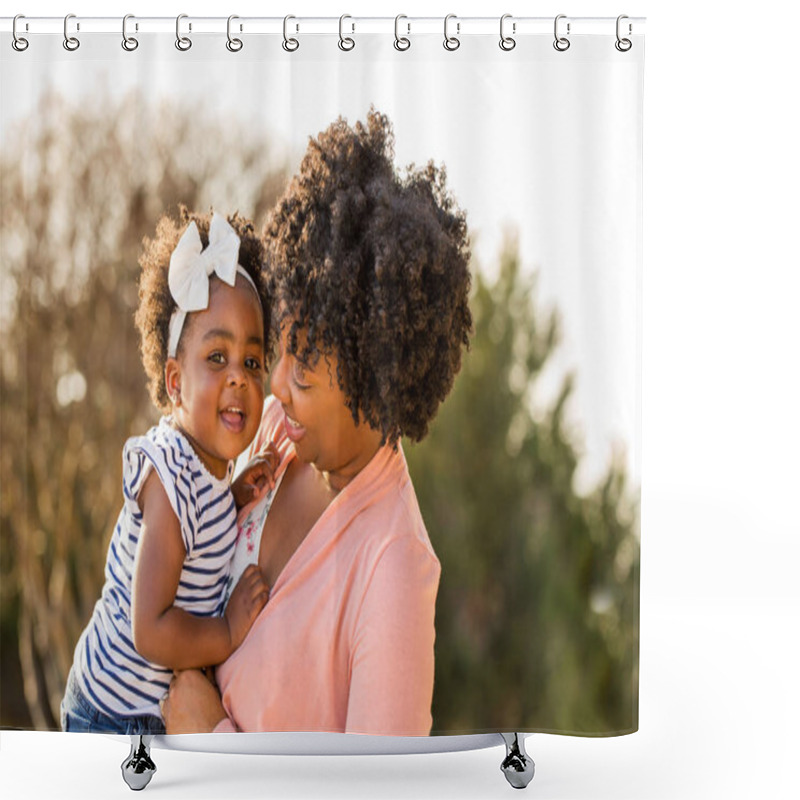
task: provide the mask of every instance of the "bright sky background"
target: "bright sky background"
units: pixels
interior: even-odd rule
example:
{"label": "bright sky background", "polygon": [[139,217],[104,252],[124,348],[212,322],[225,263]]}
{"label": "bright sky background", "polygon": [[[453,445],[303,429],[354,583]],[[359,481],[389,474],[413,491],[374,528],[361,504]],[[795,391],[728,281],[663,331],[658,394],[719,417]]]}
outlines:
{"label": "bright sky background", "polygon": [[555,52],[550,34],[529,38],[511,54],[500,51],[496,36],[466,37],[458,52],[445,52],[440,34],[413,37],[411,50],[399,54],[392,46],[392,34],[358,34],[354,51],[339,53],[335,36],[300,35],[301,47],[295,54],[283,53],[275,36],[250,36],[241,53],[227,53],[222,36],[195,36],[191,51],[177,52],[173,34],[141,34],[138,52],[124,53],[116,36],[84,33],[80,50],[70,54],[61,47],[61,34],[32,36],[32,46],[23,54],[3,51],[3,126],[31,111],[44,87],[52,87],[81,103],[101,85],[120,95],[136,85],[155,100],[161,95],[203,108],[211,104],[219,115],[242,115],[284,152],[294,170],[309,139],[341,113],[351,121],[364,118],[372,102],[392,119],[395,128],[397,164],[436,162],[447,166],[449,186],[467,214],[477,261],[491,274],[507,232],[517,232],[524,270],[539,272],[537,303],[543,312],[555,306],[562,318],[563,341],[539,382],[534,400],[539,409],[549,406],[567,370],[577,375],[570,411],[578,445],[585,453],[575,480],[578,490],[589,490],[606,471],[612,454],[622,455],[635,487],[639,480],[639,297],[641,150],[640,128],[641,42],[628,54],[614,50],[613,23],[607,36],[575,36],[572,53]]}

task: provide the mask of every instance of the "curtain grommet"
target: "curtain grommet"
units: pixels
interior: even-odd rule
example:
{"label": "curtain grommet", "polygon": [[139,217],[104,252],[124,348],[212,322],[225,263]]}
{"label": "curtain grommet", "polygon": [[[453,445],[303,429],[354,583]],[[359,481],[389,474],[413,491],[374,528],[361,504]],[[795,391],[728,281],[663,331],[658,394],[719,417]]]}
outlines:
{"label": "curtain grommet", "polygon": [[567,21],[566,28],[566,36],[559,36],[559,21],[562,19],[567,19],[567,15],[560,14],[555,17],[554,24],[554,41],[553,45],[556,50],[560,52],[564,52],[569,49],[571,43],[567,37],[570,33],[570,23]]}
{"label": "curtain grommet", "polygon": [[[70,13],[65,16],[64,21],[64,36],[63,47],[68,51],[73,52],[79,48],[80,44],[80,40],[76,37],[69,35],[68,28],[69,20],[76,18],[76,15]],[[79,30],[79,25],[77,25],[77,30]]]}
{"label": "curtain grommet", "polygon": [[[234,19],[239,19],[239,15],[229,15],[227,22],[227,27],[226,32],[227,36],[226,47],[230,52],[239,52],[243,47],[243,43],[241,39],[231,36],[231,24]],[[241,25],[240,30],[241,32]]]}
{"label": "curtain grommet", "polygon": [[289,20],[293,20],[297,18],[291,14],[284,17],[283,26],[283,39],[282,46],[285,51],[292,52],[296,51],[299,47],[299,42],[297,38],[287,36],[288,24]]}
{"label": "curtain grommet", "polygon": [[[449,20],[457,18],[455,14],[447,14],[444,20],[444,38],[443,45],[446,50],[452,52],[458,49],[461,43],[459,38],[456,36],[450,36],[448,30]],[[456,22],[456,33],[460,33],[460,23]]]}
{"label": "curtain grommet", "polygon": [[13,17],[12,32],[12,46],[15,51],[20,52],[24,52],[29,46],[29,41],[25,38],[18,35],[17,28],[18,20],[25,19],[24,15],[19,14]]}
{"label": "curtain grommet", "polygon": [[[394,42],[394,46],[396,50],[403,52],[409,49],[411,45],[411,40],[406,36],[402,38],[399,34],[399,21],[402,19],[407,19],[406,15],[402,14],[395,17],[394,32],[395,37]],[[410,24],[407,23],[408,33],[410,33]]]}
{"label": "curtain grommet", "polygon": [[[500,23],[500,39],[499,46],[503,51],[508,52],[514,49],[516,45],[516,40],[510,36],[506,36],[504,29],[505,20],[513,18],[511,14],[505,14],[501,16]],[[515,23],[512,23],[512,32],[515,32]]]}
{"label": "curtain grommet", "polygon": [[[351,15],[345,14],[339,18],[339,37],[338,46],[340,50],[348,52],[354,49],[355,45],[354,39],[350,37],[344,37],[343,32],[343,24],[345,19],[352,19]],[[353,23],[352,30],[354,33],[355,27]]]}
{"label": "curtain grommet", "polygon": [[[617,17],[616,24],[616,37],[615,48],[620,52],[628,52],[632,47],[632,41],[628,38],[622,37],[620,33],[621,25],[621,20],[630,18],[626,15],[621,15]],[[632,27],[629,22],[628,29],[628,34],[632,34]]]}
{"label": "curtain grommet", "polygon": [[[127,24],[129,19],[135,19],[134,15],[130,14],[126,14],[123,18],[122,27],[122,40],[121,44],[122,48],[128,52],[135,51],[139,45],[138,39],[127,34]],[[138,24],[136,28],[138,31]]]}
{"label": "curtain grommet", "polygon": [[[176,40],[175,45],[177,49],[183,52],[188,51],[192,46],[192,41],[189,37],[181,35],[180,28],[180,23],[182,19],[188,18],[188,14],[179,14],[176,19]],[[191,31],[191,24],[188,29]]]}

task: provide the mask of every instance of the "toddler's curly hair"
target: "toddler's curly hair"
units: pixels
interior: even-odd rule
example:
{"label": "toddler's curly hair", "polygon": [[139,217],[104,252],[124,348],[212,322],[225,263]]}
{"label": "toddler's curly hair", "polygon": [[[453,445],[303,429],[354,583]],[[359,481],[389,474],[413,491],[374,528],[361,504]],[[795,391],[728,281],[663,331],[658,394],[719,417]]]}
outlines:
{"label": "toddler's curly hair", "polygon": [[[170,413],[171,405],[165,382],[165,366],[168,355],[169,321],[176,306],[169,289],[168,278],[170,258],[181,236],[192,221],[196,223],[204,249],[208,244],[208,236],[212,214],[193,213],[181,204],[177,221],[166,213],[159,220],[154,238],[144,237],[143,252],[139,261],[142,270],[139,285],[139,303],[135,316],[135,324],[140,336],[140,346],[143,364],[148,380],[148,387],[152,401],[162,413]],[[264,246],[252,223],[237,213],[227,219],[240,238],[238,261],[254,282],[263,311],[266,364],[270,363],[274,347],[275,333],[271,318],[271,307],[268,283],[264,274]],[[177,350],[179,356],[183,345],[182,337]]]}
{"label": "toddler's curly hair", "polygon": [[[364,421],[382,434],[382,441],[395,445],[401,436],[421,441],[460,369],[463,348],[468,348],[473,323],[468,303],[471,280],[468,265],[470,256],[465,215],[447,191],[445,170],[430,163],[418,170],[412,164],[401,177],[393,165],[394,136],[389,119],[372,108],[365,124],[359,121],[352,127],[341,117],[311,141],[300,167],[268,221],[264,231],[271,291],[280,314],[279,324],[291,320],[287,348],[301,361],[314,364],[321,355],[333,352],[338,360],[337,378],[355,422]],[[301,329],[307,338],[297,339]]]}

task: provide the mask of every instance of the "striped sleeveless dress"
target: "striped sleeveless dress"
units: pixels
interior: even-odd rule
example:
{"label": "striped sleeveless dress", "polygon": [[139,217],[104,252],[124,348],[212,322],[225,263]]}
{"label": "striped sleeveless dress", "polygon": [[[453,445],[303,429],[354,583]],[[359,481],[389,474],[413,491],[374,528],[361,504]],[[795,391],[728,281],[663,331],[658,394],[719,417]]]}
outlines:
{"label": "striped sleeveless dress", "polygon": [[147,476],[154,469],[164,487],[172,508],[179,520],[186,553],[174,605],[200,617],[219,616],[223,611],[225,590],[237,536],[236,509],[230,485],[234,464],[230,462],[226,479],[217,479],[208,472],[185,437],[165,417],[144,436],[129,438],[123,449],[123,486],[124,502],[108,549],[103,590],[92,616],[75,649],[73,674],[84,696],[102,713],[115,718],[145,715],[160,716],[158,704],[168,687],[172,674],[171,669],[148,662],[134,649],[131,624],[131,592],[134,562],[143,521],[137,498]]}

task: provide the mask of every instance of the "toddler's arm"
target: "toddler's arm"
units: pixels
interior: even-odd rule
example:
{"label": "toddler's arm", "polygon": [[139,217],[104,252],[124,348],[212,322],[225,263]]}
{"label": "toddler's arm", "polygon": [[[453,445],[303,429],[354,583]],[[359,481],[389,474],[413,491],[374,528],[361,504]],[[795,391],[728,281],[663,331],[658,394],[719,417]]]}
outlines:
{"label": "toddler's arm", "polygon": [[173,605],[186,553],[181,534],[179,521],[172,508],[164,488],[155,472],[151,472],[140,491],[139,504],[143,514],[143,525],[134,566],[132,594],[132,625],[134,645],[139,653],[151,662],[173,669],[185,669],[217,664],[225,660],[240,644],[268,597],[268,589],[256,564],[248,567],[233,592],[224,617],[200,618]]}
{"label": "toddler's arm", "polygon": [[270,443],[265,450],[251,460],[240,475],[233,481],[231,488],[238,511],[250,502],[259,498],[275,487],[275,476],[280,460],[278,452],[274,444]]}

